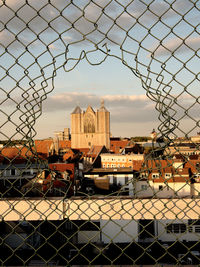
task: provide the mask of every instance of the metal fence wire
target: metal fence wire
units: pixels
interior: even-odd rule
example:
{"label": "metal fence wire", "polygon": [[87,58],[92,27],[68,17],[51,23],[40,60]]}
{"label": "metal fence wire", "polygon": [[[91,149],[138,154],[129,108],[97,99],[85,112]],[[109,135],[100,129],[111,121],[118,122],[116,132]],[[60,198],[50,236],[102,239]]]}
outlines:
{"label": "metal fence wire", "polygon": [[[192,0],[72,0],[0,0],[0,97],[1,104],[0,113],[1,164],[0,191],[1,196],[0,246],[0,261],[2,266],[25,266],[120,265],[199,264],[200,256],[200,215],[199,151],[200,137],[189,137],[199,130],[199,96],[198,92],[200,77],[199,67],[200,51],[200,1]],[[37,120],[42,114],[42,104],[53,89],[57,74],[62,68],[66,72],[73,70],[81,60],[85,60],[92,65],[99,65],[109,57],[115,57],[139,79],[149,98],[154,102],[160,123],[158,130],[159,143],[153,139],[153,149],[145,158],[144,162],[130,173],[132,176],[120,190],[101,196],[89,195],[89,192],[75,197],[73,191],[75,186],[69,178],[61,190],[54,190],[50,180],[41,190],[40,181],[51,175],[59,180],[55,171],[49,167],[49,163],[37,149],[34,139],[36,132],[34,128]]]}

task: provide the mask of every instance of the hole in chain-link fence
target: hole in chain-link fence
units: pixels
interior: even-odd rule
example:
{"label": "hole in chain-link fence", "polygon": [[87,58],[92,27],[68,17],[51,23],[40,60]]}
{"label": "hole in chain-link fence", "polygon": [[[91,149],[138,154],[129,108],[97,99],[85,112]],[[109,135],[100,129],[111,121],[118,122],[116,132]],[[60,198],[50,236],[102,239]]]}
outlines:
{"label": "hole in chain-link fence", "polygon": [[[1,250],[0,261],[2,266],[39,266],[104,265],[189,264],[198,264],[200,257],[200,245],[199,240],[200,226],[199,213],[200,171],[199,146],[200,142],[199,127],[199,97],[198,93],[199,79],[199,48],[200,2],[192,0],[125,0],[64,1],[48,0],[43,1],[33,0],[0,0],[0,48],[1,62],[0,66],[1,126],[0,133],[1,147],[0,182]],[[133,143],[137,153],[143,154],[143,160],[131,160],[131,168],[107,166],[95,169],[91,162],[85,161],[82,153],[73,151],[65,144],[62,151],[58,151],[57,144],[51,140],[42,141],[34,140],[36,133],[35,127],[37,119],[42,115],[42,105],[55,86],[56,77],[61,70],[70,73],[83,60],[94,66],[102,64],[109,58],[115,58],[130,72],[139,79],[148,96],[154,103],[159,115],[158,135],[152,131],[151,147],[144,152],[142,147]],[[83,130],[89,134],[93,133],[95,128],[89,119]],[[79,109],[75,109],[75,114],[80,114]]]}

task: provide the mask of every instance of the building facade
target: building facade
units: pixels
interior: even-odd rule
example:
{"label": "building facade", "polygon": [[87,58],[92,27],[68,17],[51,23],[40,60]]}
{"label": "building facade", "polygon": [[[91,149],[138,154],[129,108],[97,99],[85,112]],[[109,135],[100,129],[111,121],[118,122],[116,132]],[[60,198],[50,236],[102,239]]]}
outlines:
{"label": "building facade", "polygon": [[101,157],[101,162],[102,168],[133,168],[133,161],[138,160],[144,160],[144,154],[132,154],[134,153],[128,154],[124,154],[126,155],[120,154],[105,153],[100,155]]}
{"label": "building facade", "polygon": [[82,111],[78,105],[75,109],[71,114],[71,148],[90,148],[94,145],[99,146],[104,146],[110,150],[110,112],[106,109],[104,105],[104,101],[102,99],[100,109],[94,111],[92,107],[89,105],[86,111]]}

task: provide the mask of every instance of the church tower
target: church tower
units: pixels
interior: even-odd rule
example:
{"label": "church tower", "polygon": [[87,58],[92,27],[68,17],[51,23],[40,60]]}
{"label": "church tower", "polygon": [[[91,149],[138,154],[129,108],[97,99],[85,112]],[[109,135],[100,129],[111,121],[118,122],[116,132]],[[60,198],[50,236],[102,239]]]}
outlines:
{"label": "church tower", "polygon": [[95,112],[91,106],[88,106],[87,111],[82,111],[78,105],[75,109],[71,114],[71,148],[89,148],[93,145],[100,146],[105,145],[109,150],[110,146],[110,112],[106,109],[104,105],[104,101],[102,99],[100,108]]}

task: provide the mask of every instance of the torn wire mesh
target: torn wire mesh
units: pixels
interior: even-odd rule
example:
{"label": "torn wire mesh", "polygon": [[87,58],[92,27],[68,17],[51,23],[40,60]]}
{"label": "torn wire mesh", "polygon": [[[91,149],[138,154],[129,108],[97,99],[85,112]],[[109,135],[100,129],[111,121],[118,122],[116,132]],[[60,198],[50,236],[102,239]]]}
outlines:
{"label": "torn wire mesh", "polygon": [[[0,2],[1,78],[1,128],[0,132],[1,140],[1,247],[2,251],[0,259],[2,266],[17,265],[64,265],[83,264],[87,265],[106,264],[160,264],[164,263],[179,264],[194,264],[199,262],[200,253],[199,236],[199,149],[198,138],[189,139],[191,134],[199,131],[199,95],[197,91],[199,84],[199,71],[198,67],[199,55],[199,1],[142,0],[124,1],[117,0],[75,1],[41,1],[5,0]],[[54,88],[57,74],[62,69],[68,73],[77,67],[80,61],[85,60],[92,65],[99,65],[109,57],[115,57],[139,79],[148,96],[154,103],[159,115],[158,137],[162,140],[157,147],[156,140],[152,141],[152,149],[140,166],[132,171],[133,175],[123,186],[106,196],[95,198],[90,191],[84,191],[81,197],[73,198],[75,185],[71,178],[73,174],[73,167],[62,178],[55,168],[50,167],[45,155],[38,150],[38,143],[33,140],[36,135],[35,126],[37,120],[42,114],[42,104]]]}

